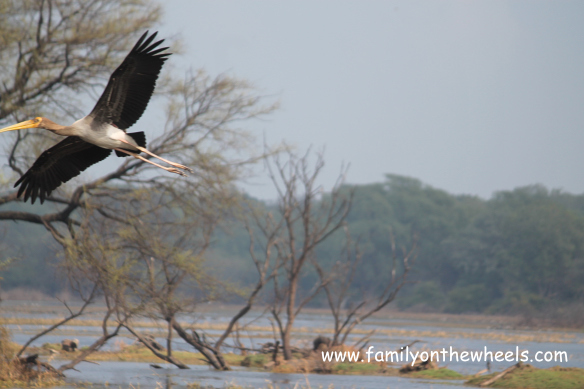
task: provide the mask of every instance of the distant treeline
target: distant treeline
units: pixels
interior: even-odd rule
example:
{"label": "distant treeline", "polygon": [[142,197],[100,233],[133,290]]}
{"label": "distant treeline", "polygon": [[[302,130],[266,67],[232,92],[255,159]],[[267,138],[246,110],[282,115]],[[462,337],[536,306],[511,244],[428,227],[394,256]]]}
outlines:
{"label": "distant treeline", "polygon": [[[453,195],[426,185],[417,179],[388,174],[384,183],[356,186],[354,202],[347,221],[353,240],[357,243],[363,259],[357,273],[356,293],[374,293],[384,287],[384,280],[390,277],[392,254],[390,235],[394,235],[397,252],[411,247],[414,238],[417,242],[418,253],[410,279],[412,283],[402,290],[396,301],[399,308],[454,313],[496,313],[531,314],[551,307],[556,308],[582,302],[584,295],[584,195],[574,195],[536,185],[498,192],[489,200],[467,195]],[[251,281],[256,273],[247,270],[249,240],[244,230],[233,226],[230,234],[219,237],[216,246],[216,262],[224,274],[234,279]],[[339,232],[320,247],[316,254],[330,261],[343,260],[345,233]],[[307,290],[313,286],[315,280],[306,276],[303,287]]]}
{"label": "distant treeline", "polygon": [[526,313],[543,308],[547,304],[583,300],[584,291],[584,195],[574,195],[548,190],[543,186],[537,185],[499,192],[487,201],[471,196],[456,196],[423,184],[419,180],[389,174],[385,183],[359,187],[349,224],[354,236],[361,236],[365,252],[362,270],[363,289],[376,287],[380,278],[389,276],[384,271],[389,259],[388,235],[393,229],[397,242],[406,245],[417,235],[419,251],[412,280],[417,281],[400,296],[397,304],[402,308],[430,309],[455,313],[468,312]]}
{"label": "distant treeline", "polygon": [[[584,195],[574,195],[536,185],[498,192],[489,201],[473,196],[453,195],[426,185],[416,179],[389,174],[383,183],[356,186],[353,205],[347,221],[348,229],[362,256],[362,262],[358,269],[355,293],[374,293],[384,286],[384,282],[390,275],[392,253],[390,235],[394,236],[397,249],[410,248],[415,238],[417,245],[417,256],[410,278],[412,282],[398,295],[397,304],[401,309],[429,310],[455,313],[472,312],[495,313],[529,313],[553,306],[563,306],[583,301],[584,291]],[[31,287],[52,295],[62,289],[55,270],[57,246],[42,228],[23,223],[13,224],[0,225],[2,250],[0,260],[13,256],[21,259],[2,275],[1,288]],[[249,237],[242,224],[233,219],[215,238],[209,264],[220,276],[236,281],[242,286],[255,281],[256,274],[249,259]],[[344,260],[345,232],[339,232],[321,245],[316,254],[327,261]],[[303,288],[311,288],[314,281],[309,275],[303,279]],[[257,202],[261,206],[269,207],[273,205]]]}

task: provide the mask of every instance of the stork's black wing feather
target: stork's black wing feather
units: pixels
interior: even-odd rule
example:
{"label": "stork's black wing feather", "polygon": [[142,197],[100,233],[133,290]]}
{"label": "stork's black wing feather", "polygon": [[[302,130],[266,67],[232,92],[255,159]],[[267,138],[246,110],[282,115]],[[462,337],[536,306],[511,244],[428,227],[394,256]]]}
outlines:
{"label": "stork's black wing feather", "polygon": [[162,40],[152,43],[158,32],[148,36],[148,30],[142,36],[119,67],[113,72],[103,93],[90,115],[97,121],[113,124],[119,128],[124,130],[132,126],[142,115],[152,95],[160,71],[167,58],[171,53],[163,53],[168,47],[155,49],[164,41]]}
{"label": "stork's black wing feather", "polygon": [[15,183],[14,187],[21,185],[18,191],[18,198],[23,194],[25,203],[30,197],[33,204],[38,196],[42,204],[52,191],[62,184],[68,181],[90,166],[106,158],[111,152],[111,150],[99,147],[84,141],[77,137],[68,137],[42,153],[29,170]]}

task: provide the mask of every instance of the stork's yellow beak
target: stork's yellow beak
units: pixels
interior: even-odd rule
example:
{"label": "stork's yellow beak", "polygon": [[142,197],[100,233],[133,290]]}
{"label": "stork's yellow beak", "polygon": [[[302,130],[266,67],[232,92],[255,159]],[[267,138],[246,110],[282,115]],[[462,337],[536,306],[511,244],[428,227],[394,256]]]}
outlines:
{"label": "stork's yellow beak", "polygon": [[38,119],[34,119],[26,121],[1,129],[0,128],[0,133],[9,131],[25,129],[30,128],[37,128],[39,125],[41,121]]}

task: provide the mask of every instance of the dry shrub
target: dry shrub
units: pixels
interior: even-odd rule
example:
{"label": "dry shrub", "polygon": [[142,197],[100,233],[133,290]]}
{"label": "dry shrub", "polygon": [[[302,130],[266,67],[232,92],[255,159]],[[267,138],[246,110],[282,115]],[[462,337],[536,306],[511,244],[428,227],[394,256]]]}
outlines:
{"label": "dry shrub", "polygon": [[6,328],[0,325],[0,381],[10,380],[14,369],[13,360],[16,352],[16,348],[15,344],[11,342],[10,334]]}
{"label": "dry shrub", "polygon": [[117,339],[116,341],[115,339],[113,346],[114,350],[117,350],[121,352],[125,351],[129,346],[123,339]]}
{"label": "dry shrub", "polygon": [[41,387],[48,387],[62,384],[62,381],[53,373],[47,371],[36,365],[27,364],[21,363],[19,359],[15,357],[17,351],[20,347],[11,341],[10,332],[4,327],[0,325],[0,387],[28,387],[32,386]]}

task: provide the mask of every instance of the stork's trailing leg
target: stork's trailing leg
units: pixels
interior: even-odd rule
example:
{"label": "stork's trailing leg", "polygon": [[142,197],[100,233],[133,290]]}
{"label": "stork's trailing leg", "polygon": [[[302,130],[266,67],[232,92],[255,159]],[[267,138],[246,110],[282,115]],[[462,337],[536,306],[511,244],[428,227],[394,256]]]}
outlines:
{"label": "stork's trailing leg", "polygon": [[175,168],[173,168],[165,167],[161,165],[151,161],[137,154],[131,152],[124,149],[117,148],[113,150],[122,152],[141,160],[163,169],[169,172],[181,175],[186,177],[187,175],[183,172]]}
{"label": "stork's trailing leg", "polygon": [[120,140],[120,141],[128,144],[134,148],[138,149],[138,150],[158,159],[169,164],[170,165],[180,169],[185,170],[191,173],[194,171],[190,168],[181,164],[170,161],[155,154],[151,152],[145,148],[140,146],[135,146],[124,140]]}

